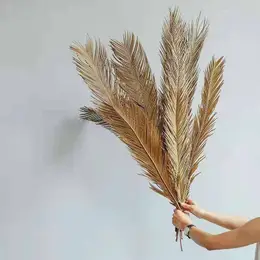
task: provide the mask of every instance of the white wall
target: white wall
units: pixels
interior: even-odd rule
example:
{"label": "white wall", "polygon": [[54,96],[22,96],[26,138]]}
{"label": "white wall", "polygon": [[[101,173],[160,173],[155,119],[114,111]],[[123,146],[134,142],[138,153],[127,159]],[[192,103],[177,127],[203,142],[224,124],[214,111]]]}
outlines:
{"label": "white wall", "polygon": [[[43,1],[17,0],[2,0],[0,4],[0,88],[0,159],[0,260],[90,260],[197,259],[205,260],[230,259],[253,259],[253,247],[245,248],[236,251],[208,252],[185,240],[184,253],[180,252],[179,245],[174,242],[174,231],[171,223],[172,209],[168,202],[149,190],[146,180],[137,175],[141,171],[123,145],[115,137],[99,127],[78,121],[78,107],[90,103],[89,92],[76,73],[68,46],[75,40],[83,42],[87,33],[106,42],[110,37],[119,39],[125,30],[131,30],[141,38],[155,73],[159,78],[160,70],[158,51],[162,22],[170,6],[179,5],[186,18],[196,17],[200,10],[211,22],[210,34],[200,63],[202,71],[213,54],[226,56],[225,84],[218,107],[217,131],[207,144],[207,159],[201,166],[202,174],[194,184],[192,195],[203,207],[224,213],[253,216],[259,215],[260,176],[259,171],[260,90],[259,85],[260,5],[257,0],[239,1],[214,0],[180,1],[163,0],[159,1],[93,0],[47,0]],[[201,228],[214,233],[223,230],[203,222],[196,222]]]}

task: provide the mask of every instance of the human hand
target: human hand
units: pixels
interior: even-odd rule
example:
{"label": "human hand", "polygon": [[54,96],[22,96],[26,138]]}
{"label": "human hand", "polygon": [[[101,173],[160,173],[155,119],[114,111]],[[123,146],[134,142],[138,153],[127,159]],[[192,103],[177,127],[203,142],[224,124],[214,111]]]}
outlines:
{"label": "human hand", "polygon": [[195,216],[199,218],[203,218],[203,216],[205,212],[205,211],[198,206],[195,202],[190,199],[188,199],[186,203],[182,203],[181,205],[184,211],[187,211],[191,213]]}
{"label": "human hand", "polygon": [[192,222],[188,214],[176,209],[174,212],[172,220],[173,225],[180,230],[183,231],[187,226],[192,224]]}

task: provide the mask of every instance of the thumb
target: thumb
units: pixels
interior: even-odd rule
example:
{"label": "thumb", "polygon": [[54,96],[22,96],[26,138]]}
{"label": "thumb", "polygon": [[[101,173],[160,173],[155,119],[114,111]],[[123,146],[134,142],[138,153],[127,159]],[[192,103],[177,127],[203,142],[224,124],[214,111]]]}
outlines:
{"label": "thumb", "polygon": [[189,199],[187,199],[187,204],[192,205],[194,205],[195,204],[193,200]]}

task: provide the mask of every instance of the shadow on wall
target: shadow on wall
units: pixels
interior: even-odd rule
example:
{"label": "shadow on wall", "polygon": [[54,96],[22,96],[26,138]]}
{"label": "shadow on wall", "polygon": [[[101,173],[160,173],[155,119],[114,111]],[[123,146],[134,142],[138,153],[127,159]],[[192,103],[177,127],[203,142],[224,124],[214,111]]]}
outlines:
{"label": "shadow on wall", "polygon": [[[123,236],[122,229],[131,237],[133,242],[131,247],[140,254],[147,251],[143,250],[146,245],[142,232],[148,230],[149,226],[140,215],[144,205],[140,199],[141,194],[137,188],[133,194],[131,191],[139,180],[136,176],[130,178],[127,174],[133,174],[130,170],[123,174],[122,173],[126,162],[132,161],[128,152],[121,142],[116,151],[112,158],[116,155],[114,163],[106,162],[103,165],[99,163],[100,158],[94,159],[95,155],[89,157],[93,164],[89,168],[87,164],[88,159],[80,160],[86,157],[86,147],[89,141],[87,130],[89,125],[87,121],[82,121],[76,117],[72,118],[65,115],[59,116],[60,120],[57,123],[57,118],[53,118],[53,127],[51,128],[50,139],[46,145],[46,149],[49,161],[57,167],[49,168],[46,174],[58,176],[59,181],[54,183],[50,188],[53,193],[51,202],[47,200],[48,205],[53,205],[53,212],[57,214],[55,219],[50,221],[57,221],[59,230],[63,230],[65,226],[75,231],[70,233],[70,237],[66,240],[68,244],[73,243],[78,240],[79,235],[92,242],[88,242],[87,248],[91,250],[97,243],[104,244],[110,243],[112,247],[116,248],[118,242],[112,242],[119,240],[120,246],[126,250],[129,246],[129,241]],[[110,151],[110,147],[115,144],[116,138],[106,138],[113,135],[107,131],[100,128],[101,132],[105,132],[109,135],[102,135],[100,139],[102,148],[104,145],[103,141],[107,140],[103,151],[104,155]],[[119,196],[118,194],[124,194],[125,189],[124,182],[129,186],[130,195]],[[139,170],[135,163],[132,171]],[[124,160],[127,154],[130,159]],[[65,175],[64,182],[60,181]],[[110,235],[114,238],[111,243]],[[119,166],[116,160],[120,161]],[[111,167],[108,169],[104,167]],[[80,231],[83,230],[88,233]]]}
{"label": "shadow on wall", "polygon": [[55,127],[53,139],[53,145],[51,153],[51,162],[56,163],[58,163],[63,160],[68,158],[68,156],[72,156],[73,158],[73,153],[75,150],[82,136],[82,134],[86,124],[86,121],[83,122],[83,121],[77,118],[66,118],[63,120]]}

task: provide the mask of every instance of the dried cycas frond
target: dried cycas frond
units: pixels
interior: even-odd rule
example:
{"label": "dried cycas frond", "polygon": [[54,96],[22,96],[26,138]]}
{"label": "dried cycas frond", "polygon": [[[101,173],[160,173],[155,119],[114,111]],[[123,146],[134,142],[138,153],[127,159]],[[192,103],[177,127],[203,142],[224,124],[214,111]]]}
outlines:
{"label": "dried cycas frond", "polygon": [[82,120],[86,120],[94,123],[98,125],[102,125],[105,128],[111,131],[112,133],[112,130],[108,123],[106,123],[103,119],[98,113],[95,109],[84,106],[80,108],[80,117]]}
{"label": "dried cycas frond", "polygon": [[111,46],[113,53],[113,59],[112,63],[114,67],[117,79],[120,81],[120,85],[129,96],[139,105],[144,108],[145,113],[153,120],[157,120],[157,90],[154,76],[152,73],[147,57],[143,48],[138,38],[132,33],[125,33],[122,41],[111,40]]}
{"label": "dried cycas frond", "polygon": [[135,159],[137,160],[144,170],[144,174],[151,182],[154,190],[158,187],[157,192],[164,195],[174,204],[178,204],[174,190],[171,186],[172,183],[164,164],[164,159],[161,136],[154,121],[150,119],[144,111],[142,107],[138,106],[134,100],[123,98],[120,94],[120,86],[114,82],[118,82],[112,79],[113,74],[103,47],[98,43],[88,42],[85,47],[79,44],[72,46],[74,54],[74,61],[80,75],[88,85],[92,92],[95,98],[95,103],[97,107],[97,112],[101,117],[111,128],[123,142],[127,145]]}
{"label": "dried cycas frond", "polygon": [[213,133],[215,120],[216,120],[216,114],[215,109],[218,102],[221,88],[223,84],[223,77],[224,61],[223,57],[218,59],[213,58],[208,67],[205,73],[204,84],[201,101],[198,111],[195,117],[192,132],[192,138],[191,161],[191,167],[190,176],[192,176],[198,167],[199,163],[204,159],[203,150],[206,144],[208,137]]}

